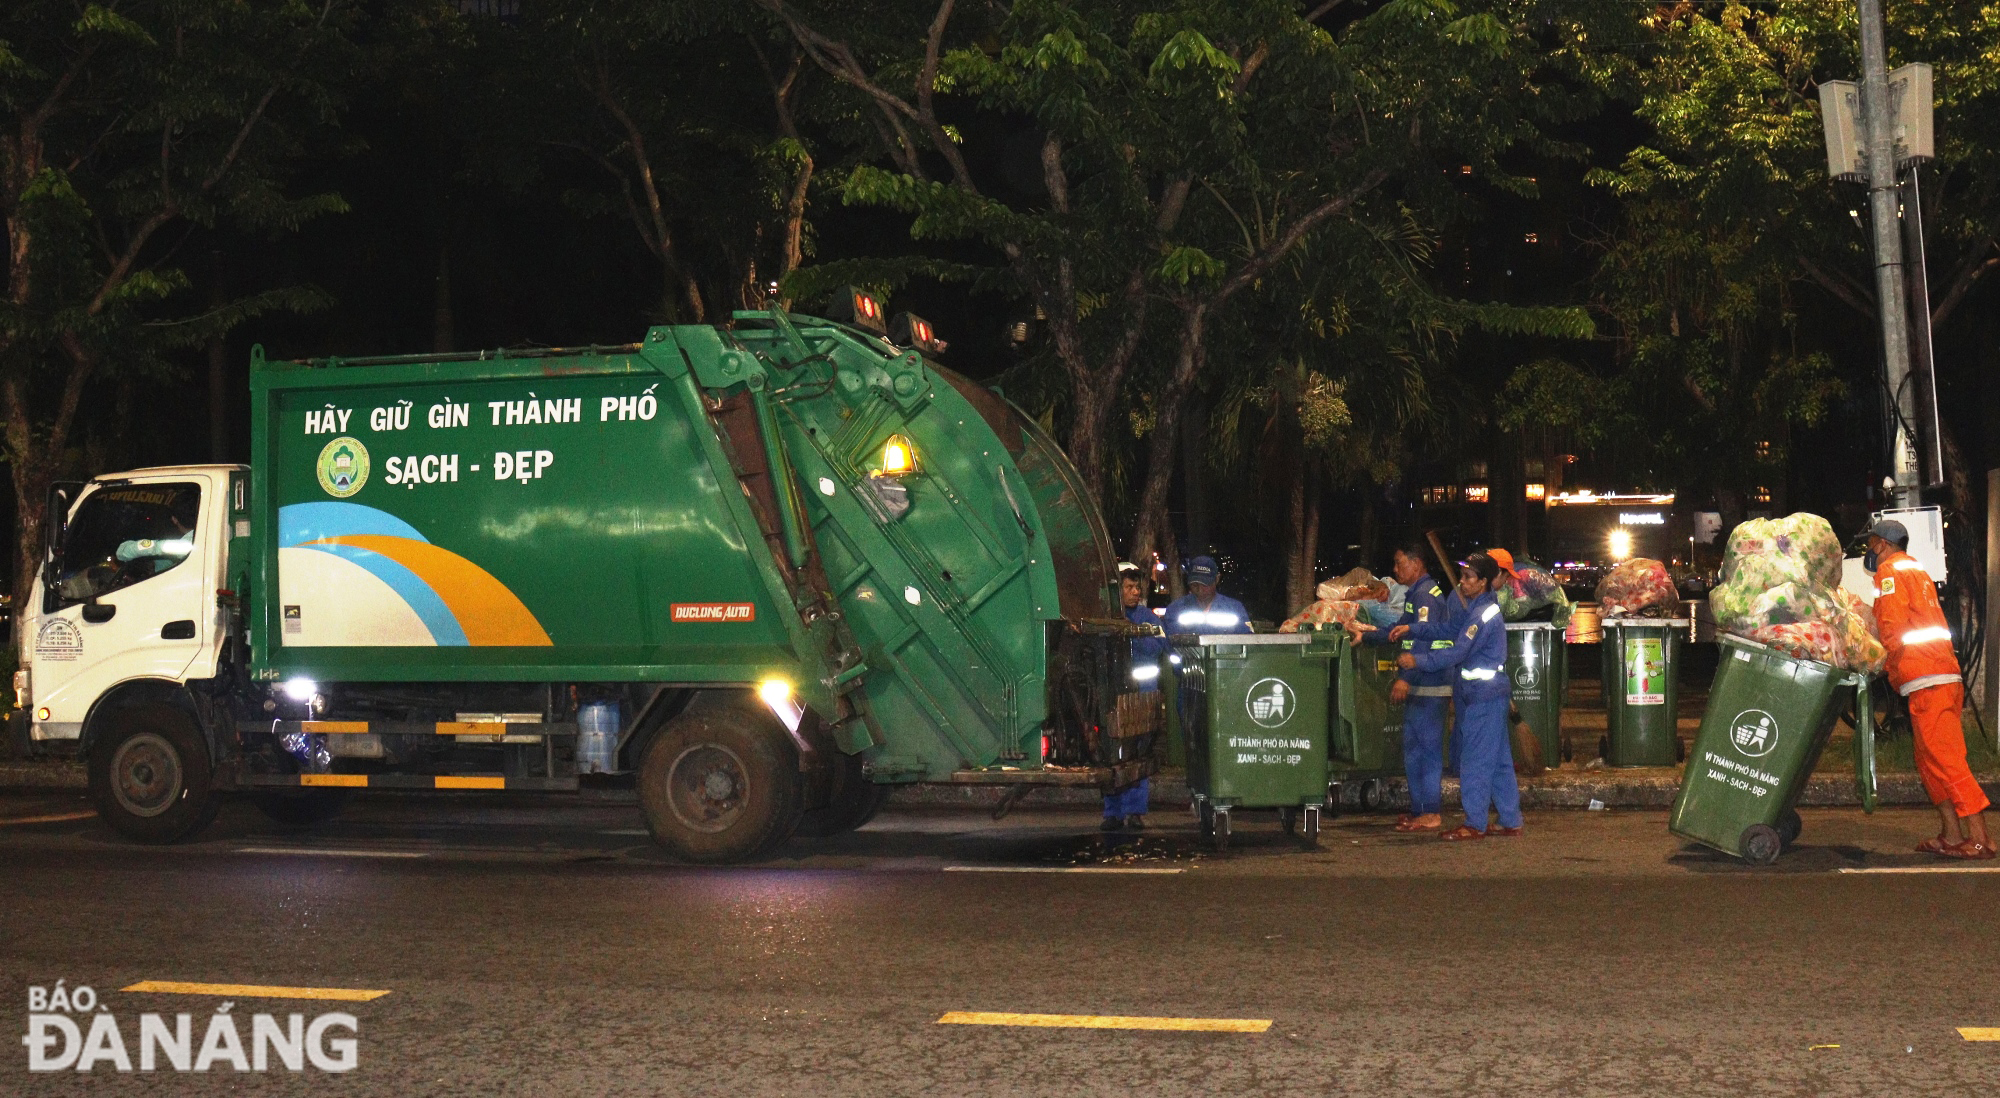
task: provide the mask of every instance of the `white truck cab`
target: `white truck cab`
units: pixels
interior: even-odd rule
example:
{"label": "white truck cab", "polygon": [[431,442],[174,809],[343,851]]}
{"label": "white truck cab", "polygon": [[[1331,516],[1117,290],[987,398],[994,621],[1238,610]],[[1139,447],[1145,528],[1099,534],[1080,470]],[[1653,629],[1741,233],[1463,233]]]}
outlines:
{"label": "white truck cab", "polygon": [[[16,686],[34,741],[59,750],[71,743],[86,752],[123,713],[182,704],[185,683],[214,678],[227,636],[226,583],[232,493],[244,492],[248,470],[244,466],[202,465],[150,468],[96,478],[75,491],[65,514],[51,516],[53,553],[43,567],[39,591],[20,618],[25,670]],[[109,745],[130,778],[121,790],[105,790],[134,812],[174,807],[147,803],[149,785],[161,796],[187,788],[180,775],[159,773],[161,767],[181,768],[176,752],[158,752],[159,732],[123,736],[123,743]],[[101,783],[93,765],[93,788]]]}

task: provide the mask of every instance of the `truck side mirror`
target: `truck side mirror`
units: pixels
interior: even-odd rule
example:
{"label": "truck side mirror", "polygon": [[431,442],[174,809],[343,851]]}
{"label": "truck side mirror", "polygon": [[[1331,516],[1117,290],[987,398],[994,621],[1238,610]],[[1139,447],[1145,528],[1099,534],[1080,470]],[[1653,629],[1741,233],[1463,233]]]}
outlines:
{"label": "truck side mirror", "polygon": [[44,518],[45,534],[44,564],[42,573],[44,592],[43,613],[52,613],[60,608],[60,593],[62,548],[66,533],[68,511],[84,486],[83,482],[69,481],[58,481],[51,484],[46,501]]}

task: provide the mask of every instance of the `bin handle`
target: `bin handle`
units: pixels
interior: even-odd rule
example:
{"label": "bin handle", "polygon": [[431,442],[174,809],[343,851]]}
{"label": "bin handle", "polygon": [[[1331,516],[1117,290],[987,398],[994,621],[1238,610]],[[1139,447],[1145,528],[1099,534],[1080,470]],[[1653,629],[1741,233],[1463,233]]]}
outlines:
{"label": "bin handle", "polygon": [[1855,688],[1856,722],[1855,741],[1853,745],[1856,789],[1865,813],[1872,814],[1877,805],[1878,795],[1875,761],[1875,731],[1870,677],[1864,674],[1856,674],[1852,680]]}

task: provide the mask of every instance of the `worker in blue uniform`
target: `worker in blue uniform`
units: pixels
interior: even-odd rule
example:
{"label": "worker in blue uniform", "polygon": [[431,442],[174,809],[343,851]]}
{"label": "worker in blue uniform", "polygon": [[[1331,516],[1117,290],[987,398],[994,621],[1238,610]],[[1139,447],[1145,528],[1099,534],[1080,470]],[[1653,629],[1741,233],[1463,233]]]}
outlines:
{"label": "worker in blue uniform", "polygon": [[1508,723],[1512,678],[1504,671],[1507,653],[1505,623],[1492,589],[1499,572],[1498,563],[1484,553],[1475,553],[1464,564],[1457,589],[1467,602],[1467,613],[1457,636],[1450,647],[1404,653],[1398,663],[1405,669],[1454,672],[1455,730],[1463,748],[1460,770],[1460,792],[1466,823],[1439,836],[1446,841],[1482,840],[1489,832],[1489,811],[1498,812],[1498,836],[1518,836],[1523,826]]}
{"label": "worker in blue uniform", "polygon": [[1218,592],[1219,568],[1213,557],[1202,555],[1188,561],[1185,573],[1188,593],[1170,603],[1164,616],[1164,627],[1169,634],[1233,634],[1250,632],[1248,614],[1242,603]]}
{"label": "worker in blue uniform", "polygon": [[[1149,805],[1149,779],[1141,778],[1137,783],[1104,796],[1102,830],[1111,833],[1122,829],[1143,830]],[[1161,667],[1171,651],[1164,635],[1138,636],[1131,640],[1131,689],[1137,692],[1158,692]],[[1147,578],[1143,570],[1127,561],[1118,565],[1122,607],[1127,620],[1136,625],[1158,627],[1160,619],[1146,606]]]}
{"label": "worker in blue uniform", "polygon": [[[1388,694],[1391,703],[1403,706],[1403,750],[1411,807],[1398,821],[1394,829],[1402,832],[1441,831],[1443,750],[1447,711],[1452,692],[1450,671],[1400,670]],[[1353,643],[1400,643],[1403,653],[1451,646],[1459,630],[1446,619],[1446,587],[1428,574],[1421,545],[1398,546],[1392,557],[1392,575],[1407,588],[1400,619],[1392,628],[1367,627],[1358,620],[1347,627]]]}

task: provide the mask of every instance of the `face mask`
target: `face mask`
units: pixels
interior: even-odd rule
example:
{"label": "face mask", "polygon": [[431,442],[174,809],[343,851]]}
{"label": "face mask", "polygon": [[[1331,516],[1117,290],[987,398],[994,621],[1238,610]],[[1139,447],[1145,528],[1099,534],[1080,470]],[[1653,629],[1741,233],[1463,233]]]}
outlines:
{"label": "face mask", "polygon": [[1869,550],[1864,554],[1863,561],[1865,570],[1871,573],[1875,572],[1879,562],[1878,555],[1874,550]]}

